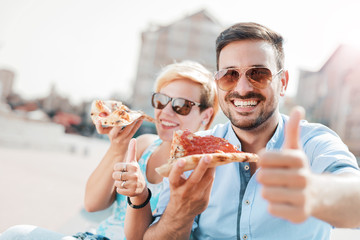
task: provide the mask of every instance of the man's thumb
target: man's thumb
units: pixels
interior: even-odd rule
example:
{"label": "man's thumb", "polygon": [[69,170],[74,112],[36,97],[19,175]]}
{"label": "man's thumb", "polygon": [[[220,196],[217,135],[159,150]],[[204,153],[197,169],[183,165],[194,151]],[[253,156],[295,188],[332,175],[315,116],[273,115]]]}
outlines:
{"label": "man's thumb", "polygon": [[290,117],[285,127],[285,133],[284,148],[289,149],[299,149],[300,147],[300,142],[299,144],[300,138],[300,123],[301,119],[303,119],[305,115],[305,109],[299,106],[296,106],[291,110]]}

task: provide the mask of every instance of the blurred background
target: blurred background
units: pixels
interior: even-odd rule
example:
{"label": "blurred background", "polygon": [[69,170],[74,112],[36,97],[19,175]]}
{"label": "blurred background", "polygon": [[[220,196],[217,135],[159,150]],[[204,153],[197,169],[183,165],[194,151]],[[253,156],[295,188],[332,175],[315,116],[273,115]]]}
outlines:
{"label": "blurred background", "polygon": [[[285,39],[286,68],[291,73],[287,95],[280,104],[282,112],[287,113],[295,105],[302,105],[307,111],[306,120],[323,123],[336,131],[360,162],[360,100],[360,17],[358,13],[360,3],[355,0],[302,1],[294,2],[282,0],[265,1],[211,0],[190,1],[142,0],[126,1],[106,0],[102,1],[88,0],[0,0],[0,228],[0,232],[15,224],[32,224],[69,234],[90,229],[108,214],[110,210],[91,214],[85,212],[83,208],[83,197],[86,180],[105,152],[109,142],[107,138],[97,134],[89,116],[91,102],[95,99],[113,99],[121,101],[134,109],[140,109],[153,116],[153,111],[149,100],[155,78],[161,67],[173,62],[188,59],[199,61],[211,71],[215,71],[215,40],[220,31],[234,23],[251,21],[263,24],[281,33]],[[154,126],[145,122],[137,134],[155,131]],[[226,121],[224,116],[219,112],[215,123]]]}

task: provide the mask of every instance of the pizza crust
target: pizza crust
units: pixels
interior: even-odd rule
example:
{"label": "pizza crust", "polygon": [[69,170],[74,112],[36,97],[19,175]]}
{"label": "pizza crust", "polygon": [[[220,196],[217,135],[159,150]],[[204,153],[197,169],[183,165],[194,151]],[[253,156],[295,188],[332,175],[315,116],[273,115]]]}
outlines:
{"label": "pizza crust", "polygon": [[155,120],[141,111],[135,111],[130,109],[125,105],[118,101],[110,100],[102,101],[104,100],[96,100],[92,102],[91,109],[91,118],[94,124],[98,121],[100,121],[102,125],[111,126],[126,126],[130,124],[139,119],[143,119],[150,122],[155,122]]}
{"label": "pizza crust", "polygon": [[180,137],[181,139],[181,135],[185,132],[182,130],[178,130],[173,133],[172,143],[171,144],[170,157],[169,161],[171,161],[176,158],[183,157],[184,155],[184,149],[181,144]]}
{"label": "pizza crust", "polygon": [[155,169],[158,174],[164,177],[168,177],[171,170],[176,161],[180,159],[184,159],[185,161],[184,171],[193,170],[198,164],[201,158],[207,155],[212,156],[211,162],[209,167],[215,167],[233,162],[258,162],[258,155],[252,153],[242,152],[240,153],[219,153],[199,154],[191,155],[183,157],[170,160],[169,162]]}

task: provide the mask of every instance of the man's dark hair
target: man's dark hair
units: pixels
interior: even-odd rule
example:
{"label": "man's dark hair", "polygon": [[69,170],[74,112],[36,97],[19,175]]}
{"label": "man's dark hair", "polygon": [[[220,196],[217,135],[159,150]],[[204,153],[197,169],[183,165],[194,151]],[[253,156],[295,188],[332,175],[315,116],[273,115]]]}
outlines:
{"label": "man's dark hair", "polygon": [[276,32],[266,27],[256,23],[250,22],[243,23],[238,23],[226,29],[220,33],[216,40],[216,58],[217,70],[219,70],[219,56],[222,49],[227,45],[232,42],[244,40],[263,40],[271,44],[275,51],[278,69],[282,69],[284,65],[283,37]]}

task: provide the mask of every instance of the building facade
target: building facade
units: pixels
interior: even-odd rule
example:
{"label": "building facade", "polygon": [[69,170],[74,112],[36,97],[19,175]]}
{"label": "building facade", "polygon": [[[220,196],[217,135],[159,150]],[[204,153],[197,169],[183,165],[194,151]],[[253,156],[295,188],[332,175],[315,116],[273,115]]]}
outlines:
{"label": "building facade", "polygon": [[336,50],[318,72],[301,71],[299,79],[298,91],[296,98],[297,103],[305,107],[308,120],[325,124],[336,132],[348,146],[351,151],[359,158],[360,156],[360,105],[358,104],[360,101],[360,50],[342,44]]}
{"label": "building facade", "polygon": [[6,69],[0,69],[0,102],[6,102],[6,98],[12,93],[12,91],[14,80],[15,75],[14,72],[11,71]]}
{"label": "building facade", "polygon": [[167,26],[152,26],[147,30],[142,33],[142,43],[138,62],[136,79],[133,88],[133,93],[131,105],[133,109],[140,109],[148,114],[153,116],[153,110],[150,101],[154,83],[157,75],[161,68],[171,63],[178,62],[185,60],[192,60],[197,61],[202,64],[211,71],[215,71],[216,67],[215,41],[222,28],[221,24],[212,17],[205,9],[194,14],[185,17]]}

